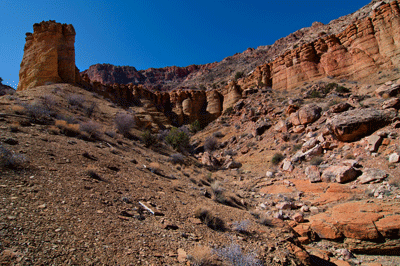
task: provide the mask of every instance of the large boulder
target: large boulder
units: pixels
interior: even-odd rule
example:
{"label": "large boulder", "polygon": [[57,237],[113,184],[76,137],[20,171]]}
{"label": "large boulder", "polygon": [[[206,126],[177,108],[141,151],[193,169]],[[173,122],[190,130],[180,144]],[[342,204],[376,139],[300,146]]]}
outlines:
{"label": "large boulder", "polygon": [[380,110],[373,108],[368,108],[364,109],[360,109],[350,110],[336,115],[326,120],[326,124],[338,140],[348,142],[354,141],[366,136],[383,127],[390,123],[396,115],[396,111],[392,109],[386,110]]}
{"label": "large boulder", "polygon": [[320,118],[322,109],[318,106],[314,104],[310,104],[302,107],[297,111],[291,114],[289,118],[291,123],[296,126],[299,125],[305,125],[313,122]]}

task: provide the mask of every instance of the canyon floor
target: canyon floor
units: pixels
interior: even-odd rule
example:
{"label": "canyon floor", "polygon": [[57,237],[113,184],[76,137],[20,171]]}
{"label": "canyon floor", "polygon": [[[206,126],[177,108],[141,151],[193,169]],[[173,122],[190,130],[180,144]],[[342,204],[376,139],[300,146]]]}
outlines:
{"label": "canyon floor", "polygon": [[[190,138],[193,148],[179,152],[161,141],[144,142],[143,127],[132,128],[129,139],[116,130],[115,119],[118,113],[139,113],[144,108],[135,106],[125,110],[93,93],[68,84],[52,84],[0,97],[1,184],[0,233],[0,260],[2,265],[263,265],[379,265],[400,265],[400,206],[400,184],[398,163],[388,159],[398,153],[400,130],[396,119],[374,131],[350,142],[339,141],[327,128],[327,120],[343,112],[332,108],[348,102],[353,110],[388,109],[397,112],[393,103],[397,97],[376,93],[381,86],[342,81],[335,83],[349,90],[326,91],[326,87],[332,80],[308,84],[289,92],[261,88],[254,90],[227,112]],[[320,115],[314,121],[291,127],[281,123],[309,105],[320,108]],[[348,181],[326,182],[327,172],[330,166],[356,170],[357,176]],[[387,92],[396,87],[396,81],[386,84]],[[233,254],[237,254],[243,264],[234,264]],[[365,178],[368,169],[381,170]],[[372,143],[371,136],[377,136],[380,141]],[[347,173],[329,173],[344,177]]]}

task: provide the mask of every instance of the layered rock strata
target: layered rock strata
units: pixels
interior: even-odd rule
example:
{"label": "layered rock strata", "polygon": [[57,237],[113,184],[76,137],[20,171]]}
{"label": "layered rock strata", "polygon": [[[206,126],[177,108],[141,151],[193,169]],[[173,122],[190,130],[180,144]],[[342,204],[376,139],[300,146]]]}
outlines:
{"label": "layered rock strata", "polygon": [[52,21],[44,21],[33,25],[34,33],[26,33],[26,43],[24,49],[24,53],[19,74],[19,81],[18,90],[24,90],[38,86],[54,83],[64,82],[69,83],[74,83],[80,80],[79,70],[75,67],[75,52],[74,43],[76,34],[74,28],[71,24],[63,24]]}
{"label": "layered rock strata", "polygon": [[400,11],[398,1],[392,1],[381,5],[374,10],[371,16],[357,21],[350,25],[341,33],[323,37],[315,41],[303,45],[287,52],[269,63],[257,67],[253,73],[240,83],[249,86],[257,86],[261,83],[274,89],[290,89],[308,82],[320,79],[326,77],[333,77],[339,79],[362,80],[381,70],[393,68],[399,64],[400,58]]}

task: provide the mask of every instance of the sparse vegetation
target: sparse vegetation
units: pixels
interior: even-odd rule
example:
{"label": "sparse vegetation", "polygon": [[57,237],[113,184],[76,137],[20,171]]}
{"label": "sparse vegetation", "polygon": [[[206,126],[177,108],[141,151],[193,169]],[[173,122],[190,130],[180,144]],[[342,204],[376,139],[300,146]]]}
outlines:
{"label": "sparse vegetation", "polygon": [[87,133],[89,138],[92,139],[100,139],[102,134],[101,132],[101,128],[102,128],[100,124],[96,122],[89,120],[91,121],[81,123],[80,125],[80,129],[82,133],[83,132]]}
{"label": "sparse vegetation", "polygon": [[173,127],[165,138],[166,143],[170,145],[176,150],[184,150],[188,148],[189,146],[189,138],[188,134],[184,132],[177,128]]}
{"label": "sparse vegetation", "polygon": [[183,155],[180,153],[174,153],[176,154],[172,154],[170,157],[170,161],[174,164],[182,164],[184,163],[184,159],[185,159]]}
{"label": "sparse vegetation", "polygon": [[132,114],[126,113],[118,113],[115,118],[115,124],[118,131],[125,137],[130,138],[132,137],[131,132],[131,131],[136,125],[137,120]]}
{"label": "sparse vegetation", "polygon": [[67,100],[68,104],[72,107],[82,107],[82,106],[85,101],[85,99],[83,95],[77,94],[71,94],[67,96]]}
{"label": "sparse vegetation", "polygon": [[324,160],[322,157],[316,156],[318,157],[314,157],[310,160],[310,164],[316,166],[320,165]]}
{"label": "sparse vegetation", "polygon": [[158,140],[156,136],[152,134],[150,130],[147,130],[143,132],[141,136],[142,138],[143,144],[144,142],[145,147],[149,147],[155,145],[158,141]]}
{"label": "sparse vegetation", "polygon": [[24,107],[26,116],[29,116],[30,120],[31,123],[40,124],[51,124],[53,120],[51,117],[51,111],[44,106],[44,105],[39,102],[33,102],[35,103],[25,105]]}
{"label": "sparse vegetation", "polygon": [[198,246],[197,245],[190,253],[187,258],[193,266],[212,266],[212,259],[215,254],[213,254],[212,249],[208,247]]}
{"label": "sparse vegetation", "polygon": [[277,165],[286,157],[281,153],[275,153],[273,156],[271,161],[273,165]]}
{"label": "sparse vegetation", "polygon": [[236,72],[235,75],[234,79],[237,80],[244,77],[244,72]]}
{"label": "sparse vegetation", "polygon": [[232,227],[233,230],[240,233],[248,233],[248,230],[251,224],[250,220],[245,220],[241,221],[237,221],[233,222]]}
{"label": "sparse vegetation", "polygon": [[201,124],[200,124],[199,120],[196,120],[190,124],[190,131],[195,134],[196,133],[202,130]]}
{"label": "sparse vegetation", "polygon": [[261,261],[257,259],[255,254],[249,253],[251,254],[243,254],[241,247],[237,244],[232,244],[224,248],[218,249],[215,250],[218,256],[224,260],[228,261],[231,265],[240,266],[260,266],[264,264]]}
{"label": "sparse vegetation", "polygon": [[206,139],[204,143],[204,147],[205,151],[209,151],[210,152],[214,151],[218,146],[218,142],[215,137],[210,137]]}
{"label": "sparse vegetation", "polygon": [[[61,133],[67,136],[73,137],[79,135],[80,133],[80,125],[78,124],[71,124],[64,120],[56,120],[55,122],[55,126],[59,129]],[[52,132],[55,133],[55,131]]]}
{"label": "sparse vegetation", "polygon": [[28,161],[28,160],[24,155],[20,154],[16,154],[12,151],[6,148],[7,147],[0,146],[0,167],[4,168],[17,169],[25,166],[25,165]]}

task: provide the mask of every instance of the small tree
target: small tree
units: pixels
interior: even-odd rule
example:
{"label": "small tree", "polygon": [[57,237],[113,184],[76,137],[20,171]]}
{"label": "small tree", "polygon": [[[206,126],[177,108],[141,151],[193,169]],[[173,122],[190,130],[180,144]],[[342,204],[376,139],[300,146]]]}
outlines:
{"label": "small tree", "polygon": [[2,85],[3,80],[0,76],[0,85]]}

